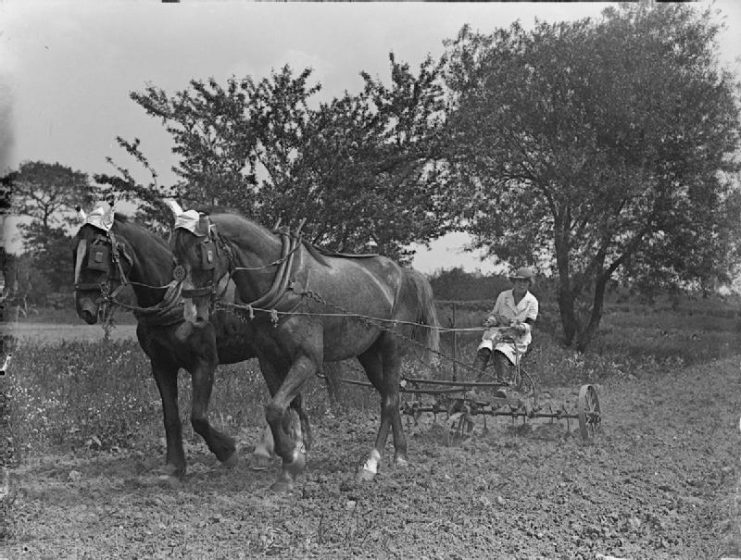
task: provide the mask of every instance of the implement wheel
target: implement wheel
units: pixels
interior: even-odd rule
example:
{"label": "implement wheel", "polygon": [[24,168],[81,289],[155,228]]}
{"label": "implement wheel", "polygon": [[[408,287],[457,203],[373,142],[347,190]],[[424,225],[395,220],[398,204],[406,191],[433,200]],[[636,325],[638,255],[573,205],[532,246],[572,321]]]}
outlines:
{"label": "implement wheel", "polygon": [[596,389],[592,384],[586,384],[581,387],[578,398],[578,418],[581,436],[584,441],[590,440],[601,425],[601,416],[599,402]]}

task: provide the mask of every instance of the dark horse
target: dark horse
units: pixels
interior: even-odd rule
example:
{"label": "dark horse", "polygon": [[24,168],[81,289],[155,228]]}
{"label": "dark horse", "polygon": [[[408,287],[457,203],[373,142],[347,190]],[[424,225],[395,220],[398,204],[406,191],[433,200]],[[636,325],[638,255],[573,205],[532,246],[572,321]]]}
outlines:
{"label": "dark horse", "polygon": [[[208,407],[217,364],[237,363],[255,357],[253,325],[230,313],[216,312],[209,323],[195,325],[183,319],[183,302],[173,278],[174,258],[166,242],[148,229],[117,215],[108,231],[87,223],[77,232],[74,255],[75,263],[75,296],[77,315],[90,324],[96,323],[102,307],[116,302],[116,295],[123,285],[131,284],[138,304],[132,307],[138,322],[137,335],[139,343],[150,360],[152,370],[162,401],[167,446],[166,459],[166,474],[180,478],[185,475],[186,467],[178,405],[178,372],[181,367],[191,373],[192,389],[191,423],[195,431],[203,437],[208,447],[222,463],[230,466],[236,463],[238,455],[233,439],[213,428],[208,419]],[[264,462],[272,451],[272,441],[263,440],[255,450],[256,456]],[[305,432],[309,431],[308,421],[301,407],[301,396],[297,395],[291,406],[296,409]]]}
{"label": "dark horse", "polygon": [[282,470],[273,488],[289,491],[295,478],[305,468],[305,450],[300,429],[288,407],[308,378],[320,369],[323,363],[357,357],[372,384],[381,394],[381,421],[374,447],[359,473],[360,480],[371,480],[375,474],[390,428],[393,433],[396,465],[406,465],[407,446],[399,412],[401,349],[419,340],[428,358],[439,346],[438,324],[431,287],[422,275],[381,256],[355,257],[326,255],[289,234],[279,235],[233,212],[214,212],[210,216],[179,212],[175,204],[176,226],[170,242],[178,264],[182,266],[183,296],[192,298],[193,306],[187,316],[199,323],[208,320],[212,302],[229,279],[235,282],[241,300],[250,304],[243,313],[253,317],[254,343],[262,370],[274,372],[281,383],[269,387],[272,397],[266,408],[266,419],[272,431],[276,453],[282,458]]}

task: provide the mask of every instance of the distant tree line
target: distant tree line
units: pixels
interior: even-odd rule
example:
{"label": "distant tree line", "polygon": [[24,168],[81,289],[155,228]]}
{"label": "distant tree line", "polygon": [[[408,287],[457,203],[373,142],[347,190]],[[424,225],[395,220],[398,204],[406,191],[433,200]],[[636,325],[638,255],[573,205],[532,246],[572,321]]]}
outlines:
{"label": "distant tree line", "polygon": [[[529,30],[516,23],[489,33],[476,33],[466,26],[448,42],[440,60],[427,59],[415,69],[390,54],[388,84],[362,71],[363,88],[323,103],[315,102],[322,85],[312,80],[312,70],[284,67],[263,78],[193,79],[184,90],[169,93],[154,85],[131,93],[132,100],[163,125],[173,141],[175,184],[161,185],[140,138],[116,140],[150,175],[145,185],[134,180],[132,171],[110,160],[115,172],[93,177],[93,186],[82,173],[28,161],[15,175],[17,211],[32,218],[22,233],[40,271],[63,271],[59,257],[70,207],[95,195],[135,201],[139,219],[164,232],[172,219],[160,202],[165,195],[177,197],[185,207],[228,205],[267,225],[305,222],[304,231],[310,241],[340,251],[375,251],[409,263],[412,243],[427,243],[451,231],[465,231],[496,262],[514,266],[533,265],[553,283],[565,344],[585,350],[598,330],[609,285],[617,282],[650,291],[706,286],[727,281],[738,273],[741,226],[739,83],[718,59],[717,39],[720,26],[710,8],[682,3],[627,3],[605,9],[600,18],[554,23],[539,22]],[[453,269],[437,276],[438,296],[469,293],[468,277]],[[492,281],[491,298],[502,286]]]}

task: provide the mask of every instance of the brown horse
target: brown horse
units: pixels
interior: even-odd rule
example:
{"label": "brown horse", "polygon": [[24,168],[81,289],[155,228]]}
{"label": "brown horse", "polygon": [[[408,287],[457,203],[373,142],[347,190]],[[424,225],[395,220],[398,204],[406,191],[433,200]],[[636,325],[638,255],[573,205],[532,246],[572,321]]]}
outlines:
{"label": "brown horse", "polygon": [[424,345],[428,358],[439,346],[438,324],[430,285],[422,275],[381,256],[354,257],[326,255],[288,234],[278,235],[238,214],[226,211],[200,217],[193,211],[184,214],[175,203],[176,226],[170,241],[183,279],[183,295],[192,299],[193,307],[185,316],[199,324],[207,320],[213,303],[230,279],[235,282],[241,300],[250,304],[243,312],[250,316],[254,327],[254,344],[262,368],[275,373],[282,383],[270,387],[272,398],[266,408],[266,419],[272,431],[276,452],[282,459],[282,468],[273,489],[290,490],[296,476],[305,468],[305,452],[301,431],[288,407],[308,378],[317,372],[323,363],[357,357],[372,384],[381,394],[381,421],[374,447],[359,473],[360,480],[371,480],[375,474],[390,428],[393,434],[396,465],[406,465],[407,446],[399,411],[401,349],[409,343]]}
{"label": "brown horse", "polygon": [[[208,447],[222,463],[230,466],[236,463],[238,457],[234,440],[211,426],[208,419],[208,407],[217,364],[232,364],[256,357],[255,349],[251,343],[254,337],[252,324],[222,311],[215,313],[210,323],[192,324],[183,320],[183,301],[173,280],[174,258],[166,242],[151,231],[118,215],[112,220],[108,231],[87,223],[77,233],[74,253],[75,269],[75,296],[77,315],[89,324],[95,324],[105,306],[118,302],[116,297],[122,286],[131,284],[138,303],[133,307],[138,323],[137,334],[139,343],[150,360],[152,372],[161,396],[167,445],[166,474],[179,478],[185,476],[186,466],[178,404],[178,372],[181,367],[191,373],[192,391],[191,423],[195,431],[203,437]],[[262,440],[255,451],[256,457],[264,463],[272,452],[272,441]],[[305,432],[309,433],[308,419],[301,406],[301,396],[297,395],[291,405],[297,412]]]}

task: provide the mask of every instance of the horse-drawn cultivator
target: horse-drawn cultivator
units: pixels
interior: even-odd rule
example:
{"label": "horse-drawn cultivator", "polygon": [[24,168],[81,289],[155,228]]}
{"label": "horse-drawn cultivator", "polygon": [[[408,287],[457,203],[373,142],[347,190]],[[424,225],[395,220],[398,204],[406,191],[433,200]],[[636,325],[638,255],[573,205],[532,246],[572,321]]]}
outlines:
{"label": "horse-drawn cultivator", "polygon": [[[597,393],[594,385],[586,384],[580,388],[575,412],[567,410],[565,405],[556,408],[550,403],[541,403],[537,389],[533,388],[528,394],[523,395],[517,391],[511,392],[504,390],[510,384],[479,382],[464,382],[407,378],[402,385],[402,392],[413,395],[413,399],[404,402],[401,409],[402,413],[411,416],[416,420],[424,413],[446,414],[452,438],[458,439],[473,431],[475,416],[510,417],[514,423],[519,418],[523,423],[533,419],[548,419],[552,422],[566,420],[568,431],[572,420],[578,421],[579,429],[582,439],[590,440],[601,427],[601,415]],[[485,392],[494,391],[493,396],[486,396]]]}
{"label": "horse-drawn cultivator", "polygon": [[[404,377],[400,385],[400,392],[410,397],[402,400],[400,409],[403,414],[413,418],[416,424],[422,414],[433,414],[436,422],[438,415],[444,416],[451,442],[457,442],[474,431],[476,417],[482,416],[486,428],[486,417],[509,417],[514,422],[520,421],[524,424],[535,419],[544,419],[554,423],[558,421],[565,423],[570,434],[572,421],[578,423],[580,437],[585,441],[591,440],[601,429],[601,413],[597,391],[594,385],[585,384],[580,387],[575,407],[568,408],[564,402],[557,406],[541,398],[540,391],[535,381],[518,360],[518,364],[513,368],[511,380],[503,382],[469,381]],[[472,369],[455,358],[437,352],[442,361],[449,361],[464,369]],[[372,387],[369,382],[344,379],[338,380],[348,384]],[[453,332],[457,329],[446,329]],[[459,329],[466,331],[473,329]]]}
{"label": "horse-drawn cultivator", "polygon": [[[551,402],[542,401],[537,383],[522,365],[525,357],[516,352],[516,365],[512,368],[510,380],[494,382],[481,381],[484,372],[473,371],[478,381],[456,381],[456,368],[454,367],[452,380],[413,378],[405,378],[401,385],[401,392],[413,397],[403,402],[401,408],[403,414],[413,417],[416,423],[422,413],[432,413],[437,421],[437,414],[446,415],[450,436],[454,442],[473,431],[476,416],[483,416],[485,425],[486,417],[510,417],[514,423],[519,419],[523,424],[533,419],[548,419],[551,423],[564,420],[570,433],[572,420],[578,422],[580,435],[584,441],[590,440],[601,427],[601,415],[597,391],[593,385],[585,384],[580,388],[575,409],[567,409],[565,403],[555,407]],[[455,355],[457,347],[456,334],[459,329],[448,329],[453,335],[453,357],[438,354],[443,359],[469,370],[474,369],[459,362]],[[498,327],[496,336],[498,341],[514,343],[512,327]]]}

